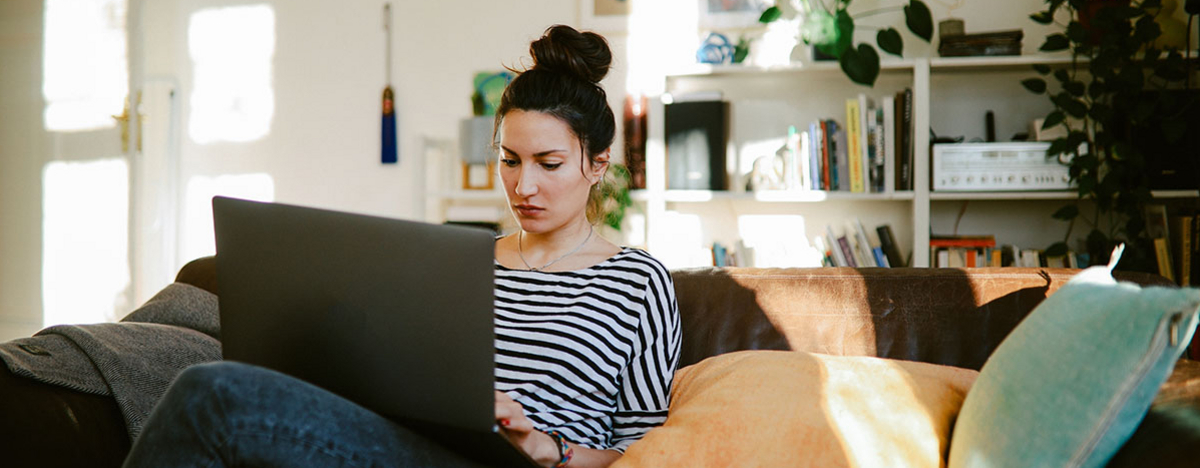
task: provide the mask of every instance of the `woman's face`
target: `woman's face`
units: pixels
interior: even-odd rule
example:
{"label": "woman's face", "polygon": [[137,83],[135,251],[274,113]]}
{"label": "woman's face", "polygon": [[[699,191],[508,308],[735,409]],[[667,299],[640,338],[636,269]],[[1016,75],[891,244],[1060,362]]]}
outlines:
{"label": "woman's face", "polygon": [[579,140],[565,123],[556,117],[541,112],[514,110],[505,116],[500,127],[500,166],[499,170],[511,211],[523,230],[530,233],[544,233],[553,231],[578,221],[586,222],[586,210],[590,186],[602,176],[605,166],[588,164],[580,170],[585,161]]}

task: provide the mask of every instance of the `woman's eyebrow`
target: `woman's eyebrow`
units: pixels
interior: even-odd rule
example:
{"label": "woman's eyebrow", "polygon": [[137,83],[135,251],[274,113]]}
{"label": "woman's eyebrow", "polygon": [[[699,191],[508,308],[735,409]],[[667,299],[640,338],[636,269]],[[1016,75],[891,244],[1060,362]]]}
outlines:
{"label": "woman's eyebrow", "polygon": [[[539,158],[545,157],[555,153],[564,153],[568,150],[560,149],[552,149],[532,154],[532,157]],[[518,155],[520,154],[505,146],[501,146],[502,150],[506,152],[513,155]]]}

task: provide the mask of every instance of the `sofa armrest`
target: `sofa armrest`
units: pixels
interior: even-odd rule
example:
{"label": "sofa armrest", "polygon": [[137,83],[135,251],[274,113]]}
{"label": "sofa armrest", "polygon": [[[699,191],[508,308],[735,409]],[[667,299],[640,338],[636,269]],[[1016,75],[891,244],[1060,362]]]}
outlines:
{"label": "sofa armrest", "polygon": [[176,277],[175,281],[192,285],[198,287],[214,294],[217,294],[216,256],[209,256],[195,259],[191,261],[181,268]]}

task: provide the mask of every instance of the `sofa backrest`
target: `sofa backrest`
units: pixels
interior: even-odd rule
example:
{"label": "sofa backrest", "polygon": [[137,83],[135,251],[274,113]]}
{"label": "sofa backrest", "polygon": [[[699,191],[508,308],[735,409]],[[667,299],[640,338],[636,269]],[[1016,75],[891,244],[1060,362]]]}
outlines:
{"label": "sofa backrest", "polygon": [[[740,268],[698,268],[672,271],[683,327],[682,367],[718,354],[749,349],[789,349],[836,355],[867,355],[979,369],[1003,338],[1040,302],[1067,282],[1079,270],[1038,268],[984,268],[962,269],[902,268],[802,268],[780,269]],[[1143,284],[1171,284],[1158,276],[1139,273],[1117,273],[1118,279]]]}
{"label": "sofa backrest", "polygon": [[[672,270],[683,329],[683,341],[680,368],[722,353],[754,349],[798,350],[837,355],[867,355],[979,369],[999,343],[1034,307],[1078,272],[1072,269],[1014,268],[940,269],[920,268],[802,268],[780,269],[750,268],[699,268]],[[203,257],[183,266],[175,280],[217,293],[215,257]],[[1167,280],[1152,274],[1117,272],[1116,278],[1141,284],[1171,285]]]}

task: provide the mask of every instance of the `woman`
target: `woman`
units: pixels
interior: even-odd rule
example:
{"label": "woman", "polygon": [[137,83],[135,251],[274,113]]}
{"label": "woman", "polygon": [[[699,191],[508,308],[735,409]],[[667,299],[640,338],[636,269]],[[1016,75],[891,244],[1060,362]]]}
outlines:
{"label": "woman", "polygon": [[[665,420],[671,381],[678,359],[681,336],[673,288],[667,269],[643,251],[618,247],[595,234],[593,224],[600,215],[598,189],[608,167],[616,121],[599,84],[611,65],[611,52],[602,36],[555,25],[530,46],[535,65],[515,78],[502,97],[495,122],[501,177],[519,232],[498,239],[495,246],[496,419],[504,434],[541,466],[600,467],[613,463],[636,439]],[[248,365],[225,362],[195,366],[182,373],[155,410],[127,460],[126,466],[232,465],[279,466],[469,466],[465,458],[351,402],[290,377]]]}

